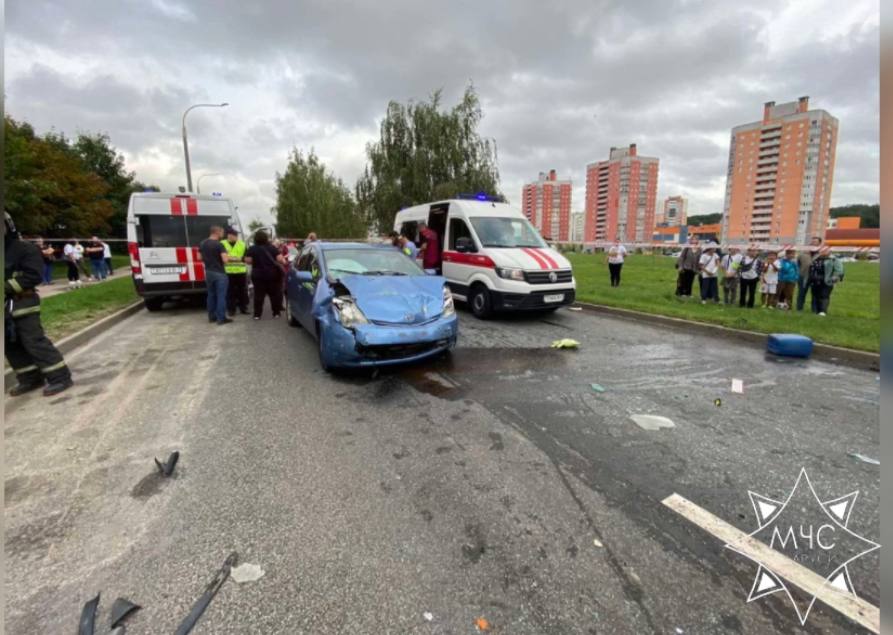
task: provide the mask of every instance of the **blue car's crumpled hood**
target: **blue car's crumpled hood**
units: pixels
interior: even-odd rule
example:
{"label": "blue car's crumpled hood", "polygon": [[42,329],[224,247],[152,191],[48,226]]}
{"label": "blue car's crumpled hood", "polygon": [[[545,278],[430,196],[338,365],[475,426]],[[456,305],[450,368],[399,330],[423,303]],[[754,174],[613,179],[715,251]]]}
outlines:
{"label": "blue car's crumpled hood", "polygon": [[446,282],[442,276],[378,276],[347,275],[339,277],[340,282],[348,289],[366,318],[370,321],[397,324],[414,324],[423,323],[439,316],[443,310],[443,288]]}

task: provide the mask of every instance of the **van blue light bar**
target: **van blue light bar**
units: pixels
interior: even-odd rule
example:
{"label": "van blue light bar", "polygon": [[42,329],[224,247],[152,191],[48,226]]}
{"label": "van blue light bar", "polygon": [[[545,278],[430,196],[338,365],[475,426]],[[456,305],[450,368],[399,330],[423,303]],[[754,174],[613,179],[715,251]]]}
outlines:
{"label": "van blue light bar", "polygon": [[485,192],[480,192],[476,193],[461,193],[457,195],[457,198],[461,200],[473,200],[497,202],[502,202],[502,197],[498,195],[489,195]]}

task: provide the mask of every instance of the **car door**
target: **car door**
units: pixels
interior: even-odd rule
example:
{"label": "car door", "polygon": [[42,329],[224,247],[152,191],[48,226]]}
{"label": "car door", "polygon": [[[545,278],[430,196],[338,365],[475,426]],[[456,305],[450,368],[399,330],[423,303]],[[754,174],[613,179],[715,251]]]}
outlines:
{"label": "car door", "polygon": [[312,314],[319,276],[319,268],[318,253],[316,247],[308,246],[302,254],[298,261],[297,271],[310,272],[313,276],[313,280],[308,282],[296,282],[296,305],[295,315],[305,328],[315,333],[314,318]]}
{"label": "car door", "polygon": [[[469,281],[471,276],[476,269],[469,255],[477,251],[474,238],[465,219],[460,217],[450,216],[447,226],[447,232],[442,269],[442,274],[447,281],[452,292],[463,297],[467,297]],[[460,253],[457,249],[457,241],[461,238],[465,238],[471,241],[473,251]]]}

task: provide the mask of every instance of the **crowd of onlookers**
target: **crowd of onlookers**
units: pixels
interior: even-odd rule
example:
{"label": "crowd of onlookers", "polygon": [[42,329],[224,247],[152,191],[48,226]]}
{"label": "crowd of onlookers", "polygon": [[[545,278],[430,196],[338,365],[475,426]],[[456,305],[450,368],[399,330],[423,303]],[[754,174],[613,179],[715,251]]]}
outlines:
{"label": "crowd of onlookers", "polygon": [[[811,311],[823,317],[827,314],[833,289],[844,277],[843,263],[822,242],[821,237],[814,237],[809,248],[800,252],[793,248],[764,252],[753,246],[743,249],[731,246],[724,250],[712,242],[701,245],[697,239],[692,239],[677,256],[675,266],[678,271],[675,294],[683,300],[692,297],[694,281],[698,279],[701,304],[720,303],[720,288],[723,304],[753,309],[759,293],[759,303],[763,308],[803,311],[807,296],[811,296]],[[619,286],[622,265],[628,251],[618,240],[606,250],[612,288]]]}
{"label": "crowd of onlookers", "polygon": [[68,286],[73,289],[79,288],[83,285],[83,281],[99,281],[104,280],[114,273],[113,269],[111,249],[107,242],[101,240],[96,235],[84,244],[77,239],[66,240],[61,247],[56,247],[39,237],[33,240],[41,253],[44,264],[42,285],[53,285],[53,270],[55,261],[63,261],[67,266],[67,274]]}

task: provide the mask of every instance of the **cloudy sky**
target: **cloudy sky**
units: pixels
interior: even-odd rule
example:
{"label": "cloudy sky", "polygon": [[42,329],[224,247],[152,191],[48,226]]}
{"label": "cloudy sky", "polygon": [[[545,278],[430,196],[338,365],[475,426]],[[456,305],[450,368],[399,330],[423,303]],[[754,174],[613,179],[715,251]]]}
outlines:
{"label": "cloudy sky", "polygon": [[314,148],[330,168],[351,187],[365,164],[365,143],[377,139],[378,125],[388,100],[423,99],[440,87],[451,104],[472,80],[484,105],[481,133],[497,141],[503,192],[517,204],[522,184],[551,167],[574,180],[574,209],[583,209],[585,164],[605,158],[610,147],[636,142],[641,154],[660,157],[659,196],[686,194],[691,214],[721,211],[731,126],[760,119],[764,101],[785,102],[809,94],[812,107],[825,109],[841,121],[832,205],[879,201],[879,7],[875,0],[815,0],[731,2],[684,0],[542,2],[459,0],[438,3],[398,0],[380,2],[200,0],[93,0],[89,2],[6,0],[5,112],[44,130],[107,132],[140,179],[171,191],[185,182],[180,129],[181,112],[192,103],[228,101],[229,108],[193,110],[188,119],[193,175],[221,173],[202,180],[204,191],[220,191],[236,199],[244,218],[267,214],[275,202],[275,173],[284,169],[290,148]]}

